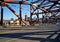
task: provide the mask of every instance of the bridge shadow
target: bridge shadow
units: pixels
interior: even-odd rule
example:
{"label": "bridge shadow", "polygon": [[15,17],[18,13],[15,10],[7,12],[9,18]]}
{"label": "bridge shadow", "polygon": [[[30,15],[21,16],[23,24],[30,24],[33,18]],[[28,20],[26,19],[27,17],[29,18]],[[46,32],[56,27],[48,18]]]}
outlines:
{"label": "bridge shadow", "polygon": [[[60,33],[57,32],[60,32],[60,30],[56,30],[58,31],[41,31],[35,32],[31,32],[19,33],[12,33],[4,34],[0,34],[0,37],[13,38],[23,39],[28,40],[34,40],[42,42],[60,42]],[[38,35],[36,36],[41,35],[50,35],[46,38],[34,37],[28,37],[31,36],[32,35]],[[57,37],[53,39],[50,38],[53,37],[56,33],[57,35]],[[29,36],[25,36],[28,35],[29,35]],[[52,32],[53,32],[53,33],[52,34]]]}

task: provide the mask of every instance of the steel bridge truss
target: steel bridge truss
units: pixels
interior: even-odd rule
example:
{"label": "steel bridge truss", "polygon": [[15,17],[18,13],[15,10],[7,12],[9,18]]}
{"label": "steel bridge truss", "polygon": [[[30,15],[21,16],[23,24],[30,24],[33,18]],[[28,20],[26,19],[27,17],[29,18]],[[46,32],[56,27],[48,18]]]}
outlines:
{"label": "steel bridge truss", "polygon": [[[30,5],[30,23],[32,23],[32,15],[36,15],[37,17],[37,22],[39,22],[39,14],[42,14],[49,15],[49,13],[53,16],[58,14],[60,11],[60,1],[58,0],[52,0],[54,1],[50,0],[35,0],[37,1],[32,0],[30,3],[30,0],[19,0],[21,1],[14,0],[16,1],[10,0],[0,0],[1,12],[1,18],[0,16],[1,20],[0,18],[0,24],[3,25],[3,12],[4,6],[5,6],[13,12],[11,13],[14,13],[18,18],[20,22],[21,25],[21,21],[26,24],[24,20],[23,21],[21,14],[22,16],[21,11],[21,6],[22,4],[26,5]],[[9,3],[14,4],[20,4],[20,15],[19,15],[14,11],[15,10],[11,8],[13,7],[10,7]],[[54,18],[58,18],[60,17],[56,17]],[[43,12],[40,12],[41,11]]]}

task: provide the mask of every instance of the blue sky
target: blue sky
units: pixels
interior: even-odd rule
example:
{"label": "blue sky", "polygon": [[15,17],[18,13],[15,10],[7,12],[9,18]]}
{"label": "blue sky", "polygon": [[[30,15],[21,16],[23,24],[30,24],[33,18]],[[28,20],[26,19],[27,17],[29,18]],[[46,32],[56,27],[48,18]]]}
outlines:
{"label": "blue sky", "polygon": [[[12,18],[17,19],[17,18],[5,5],[4,10],[4,18],[3,16],[4,20],[10,20]],[[24,19],[26,14],[27,15],[28,15],[29,18],[30,16],[30,6],[28,5],[23,5],[22,3],[22,18]],[[20,6],[21,5],[17,4],[8,4],[12,7],[10,8],[13,8],[19,16],[20,12],[19,11],[20,9],[19,5]],[[48,4],[44,6],[52,5],[48,2],[43,3],[45,4],[48,3]],[[37,1],[35,0],[29,0],[29,2],[33,1]],[[42,15],[42,14],[40,14],[39,16],[41,19]],[[0,8],[0,14],[1,12],[1,6]],[[35,15],[32,17],[37,17]],[[45,7],[45,8],[49,8],[50,6],[49,7]],[[37,3],[37,4],[41,4],[39,3],[41,2]],[[54,8],[53,8],[54,10],[56,9]],[[20,1],[22,0],[17,0]],[[53,3],[52,2],[52,4],[53,4]],[[40,10],[40,12],[41,12],[41,11]]]}
{"label": "blue sky", "polygon": [[[17,18],[5,5],[4,10],[4,15],[3,19],[6,20],[10,20],[12,18],[17,19]],[[30,6],[28,5],[23,5],[22,3],[22,18],[24,19],[26,14],[27,15],[28,15],[29,18],[30,16]],[[20,8],[19,10],[19,4],[9,4],[16,12],[16,14],[17,12],[19,16],[20,11],[19,13]],[[39,16],[42,17],[42,15]],[[33,0],[29,0],[31,1]],[[1,7],[0,6],[0,8],[1,8]],[[1,11],[0,10],[0,12],[1,12]]]}
{"label": "blue sky", "polygon": [[[17,19],[17,18],[5,5],[4,10],[4,18],[3,16],[4,20],[10,20],[12,18]],[[22,17],[24,20],[25,16],[25,15],[29,15],[27,16],[30,17],[30,6],[28,5],[23,5],[22,3],[22,10],[21,8],[22,12]],[[8,4],[12,7],[11,8],[15,9],[13,10],[16,11],[16,12],[19,16],[20,11],[19,13],[20,8],[19,10],[19,4]],[[41,15],[40,16],[41,18]],[[34,17],[34,16],[33,15],[33,17]]]}
{"label": "blue sky", "polygon": [[[6,7],[4,7],[4,18],[5,20],[8,19],[10,20],[12,18],[17,19],[17,17]],[[21,8],[22,12],[22,16],[24,19],[25,14],[29,16],[30,16],[30,12],[29,8],[31,8],[27,5],[22,5],[22,10]],[[10,5],[18,15],[20,14],[19,9],[20,11],[19,7],[20,6],[16,4],[12,4],[12,6],[10,3]]]}

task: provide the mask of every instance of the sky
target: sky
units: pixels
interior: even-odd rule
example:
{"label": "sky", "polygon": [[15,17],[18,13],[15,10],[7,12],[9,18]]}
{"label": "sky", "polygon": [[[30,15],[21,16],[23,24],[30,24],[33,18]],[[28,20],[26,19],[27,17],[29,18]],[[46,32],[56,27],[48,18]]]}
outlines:
{"label": "sky", "polygon": [[[4,7],[4,18],[5,20],[8,19],[10,20],[12,18],[17,19],[17,17],[6,7]],[[22,12],[21,15],[22,13],[22,17],[24,20],[25,15],[26,15],[30,16],[30,12],[29,7],[28,5],[22,5],[22,10],[21,8]],[[19,10],[20,11],[19,5],[15,4],[11,4],[13,5],[10,4],[10,5],[13,10],[14,8],[14,11],[19,15],[20,14]]]}
{"label": "sky", "polygon": [[[3,17],[4,20],[10,20],[12,18],[15,20],[15,19],[19,19],[6,6],[4,7],[4,12],[3,12],[4,14],[3,14],[4,17]],[[21,10],[22,10],[22,17],[24,19],[26,14],[28,17],[30,17],[30,6],[29,5],[24,5],[22,4],[22,9]],[[14,9],[15,12],[19,15],[20,14],[20,7],[19,7],[20,5],[19,4],[9,4],[12,9]],[[52,5],[53,3],[52,3],[51,4],[49,3],[49,4],[47,4],[48,2],[46,2],[44,4],[47,4],[47,5],[44,6]],[[29,0],[29,2],[36,1],[36,0]],[[39,14],[39,17],[42,18],[42,14]],[[0,6],[0,14],[1,14],[1,6]],[[33,17],[32,17],[33,18],[33,17],[36,17],[36,15],[33,15]],[[40,4],[40,2],[36,4]],[[49,7],[45,7],[45,8],[49,8]],[[18,1],[21,1],[21,0],[18,0]],[[53,9],[55,10],[53,6]],[[57,5],[58,7],[59,5]],[[40,11],[41,12],[41,10]],[[8,0],[7,0],[8,1]],[[11,1],[11,0],[10,1]],[[17,1],[17,0],[16,0]]]}
{"label": "sky", "polygon": [[[4,15],[3,19],[6,20],[10,20],[12,17],[15,21],[15,19],[19,19],[8,9],[5,5],[4,10],[3,14],[4,12],[3,17]],[[22,12],[22,17],[24,20],[25,16],[26,14],[29,18],[30,16],[30,6],[28,5],[23,5],[22,3],[22,10],[21,8]],[[19,9],[20,11],[20,7],[19,6],[21,5],[17,4],[8,4],[10,5],[12,9],[14,9],[15,12],[19,15],[20,14]],[[42,15],[38,16],[41,17],[42,17]],[[29,0],[31,1],[33,0]],[[34,15],[33,17],[35,17]],[[0,8],[1,9],[1,6]],[[0,11],[1,13],[1,10]]]}

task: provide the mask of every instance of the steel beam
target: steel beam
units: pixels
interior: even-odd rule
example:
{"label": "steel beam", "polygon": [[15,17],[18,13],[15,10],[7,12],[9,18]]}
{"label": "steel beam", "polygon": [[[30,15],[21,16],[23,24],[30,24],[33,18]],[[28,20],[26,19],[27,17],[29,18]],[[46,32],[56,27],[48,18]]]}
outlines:
{"label": "steel beam", "polygon": [[3,7],[1,5],[1,25],[3,25]]}
{"label": "steel beam", "polygon": [[20,24],[21,26],[22,17],[21,8],[22,8],[20,3],[20,19],[19,17]]}
{"label": "steel beam", "polygon": [[30,24],[32,24],[32,15],[33,15],[31,11],[32,9],[31,4],[30,6]]}
{"label": "steel beam", "polygon": [[11,10],[19,19],[20,17],[11,7],[7,4],[6,3],[7,8]]}
{"label": "steel beam", "polygon": [[[1,18],[0,25],[3,25],[3,9],[4,7],[2,3],[1,6]],[[4,0],[0,0],[0,1],[4,2]]]}

